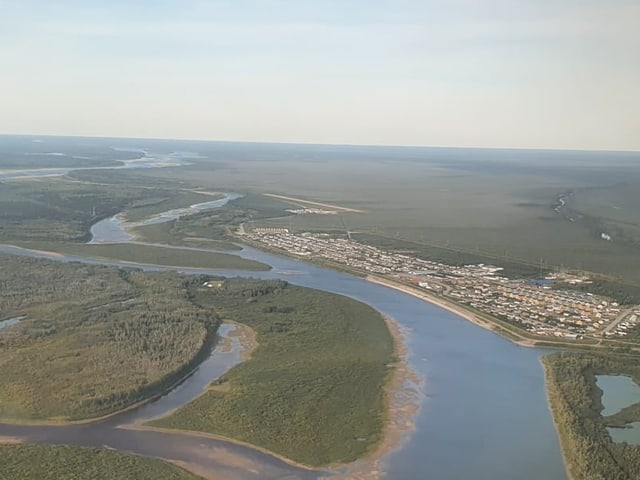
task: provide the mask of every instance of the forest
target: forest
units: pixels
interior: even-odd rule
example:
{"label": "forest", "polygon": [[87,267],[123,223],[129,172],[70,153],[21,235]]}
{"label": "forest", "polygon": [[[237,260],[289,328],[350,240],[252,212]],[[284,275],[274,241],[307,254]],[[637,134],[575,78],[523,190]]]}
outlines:
{"label": "forest", "polygon": [[203,278],[181,276],[171,273],[144,273],[137,270],[0,255],[0,320],[15,317],[23,317],[19,323],[0,330],[0,399],[0,418],[15,420],[75,420],[96,417],[114,412],[161,392],[189,372],[208,354],[220,321],[213,309],[198,306],[191,301],[189,291],[193,283],[199,284]]}
{"label": "forest", "polygon": [[89,233],[91,225],[126,209],[133,218],[186,206],[197,201],[205,202],[211,200],[210,196],[201,195],[175,188],[155,187],[153,182],[146,186],[112,185],[97,183],[83,183],[66,177],[60,178],[33,179],[28,182],[2,182],[0,190],[0,242],[9,243],[32,241],[84,242],[90,240]]}
{"label": "forest", "polygon": [[158,460],[120,453],[113,450],[71,447],[67,446],[11,445],[1,445],[0,450],[0,478],[15,480],[97,480],[101,479],[118,480],[132,479],[139,480],[196,480],[200,478],[177,467]]}
{"label": "forest", "polygon": [[[627,375],[632,377],[636,382],[640,381],[640,364],[636,357],[616,357],[603,355],[568,353],[557,353],[543,357],[546,376],[549,399],[568,469],[574,479],[603,480],[635,480],[640,478],[640,446],[613,442],[605,427],[616,425],[616,416],[603,418],[601,414],[603,407],[601,401],[602,392],[596,385],[596,375]],[[630,418],[627,411],[627,421],[632,420],[639,421],[640,417]]]}
{"label": "forest", "polygon": [[221,318],[238,321],[252,328],[257,334],[258,347],[249,360],[235,367],[214,383],[214,388],[168,417],[152,422],[156,426],[208,432],[255,444],[299,462],[313,466],[350,462],[371,451],[382,438],[385,415],[384,386],[395,360],[392,339],[382,316],[367,305],[345,297],[291,285],[279,280],[265,281],[230,279],[219,288],[195,291],[194,301],[203,308],[215,307]]}

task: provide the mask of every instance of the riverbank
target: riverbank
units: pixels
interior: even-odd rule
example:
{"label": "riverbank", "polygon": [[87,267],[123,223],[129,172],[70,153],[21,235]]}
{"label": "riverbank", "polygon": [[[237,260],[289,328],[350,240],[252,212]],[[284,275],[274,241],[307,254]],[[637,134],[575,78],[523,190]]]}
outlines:
{"label": "riverbank", "polygon": [[543,358],[539,359],[544,372],[546,397],[549,410],[560,446],[562,456],[567,478],[567,480],[579,480],[573,475],[570,461],[569,460],[567,454],[568,449],[570,448],[566,441],[565,436],[561,433],[560,424],[557,417],[557,412],[555,406],[554,396],[558,394],[556,391],[556,386],[550,381],[551,372],[549,367]]}
{"label": "riverbank", "polygon": [[391,453],[401,448],[411,434],[416,429],[415,418],[420,408],[421,396],[420,390],[424,380],[417,372],[410,367],[408,360],[408,348],[406,344],[406,338],[408,333],[399,323],[389,316],[382,315],[393,339],[396,360],[393,366],[393,370],[384,388],[386,405],[383,438],[370,454],[348,466],[345,470],[332,476],[336,480],[378,480],[384,476],[384,459]]}
{"label": "riverbank", "polygon": [[[214,383],[215,388],[179,410],[172,416],[153,422],[153,426],[205,432],[254,444],[300,463],[314,467],[345,465],[369,455],[380,443],[384,435],[387,407],[385,391],[397,360],[391,333],[378,310],[347,297],[292,285],[278,279],[264,286],[252,279],[228,279],[221,288],[199,291],[194,300],[203,307],[216,306],[226,319],[232,318],[254,329],[260,346],[250,360],[231,370]],[[224,295],[247,299],[241,303],[224,300]],[[238,420],[237,411],[247,412]]]}
{"label": "riverbank", "polygon": [[501,335],[516,344],[525,347],[535,347],[537,342],[535,340],[517,336],[516,333],[509,331],[509,335],[505,334],[502,328],[474,313],[458,305],[443,298],[434,296],[407,285],[377,276],[369,275],[365,279],[369,282],[388,287],[404,293],[408,294],[444,309],[476,325]]}
{"label": "riverbank", "polygon": [[[10,418],[0,418],[0,423],[15,425],[38,426],[74,426],[96,424],[109,420],[141,408],[154,402],[174,390],[192,377],[200,368],[205,359],[201,361],[197,361],[198,357],[202,358],[202,351],[209,351],[210,357],[217,350],[225,353],[226,345],[228,342],[230,351],[233,337],[240,337],[239,345],[243,348],[253,348],[249,340],[242,340],[246,337],[251,338],[251,334],[247,332],[248,328],[244,328],[238,333],[231,332],[226,336],[221,336],[218,331],[215,335],[213,341],[209,341],[204,344],[201,350],[194,358],[195,359],[191,368],[185,373],[170,384],[146,398],[119,410],[100,416],[91,418],[76,420],[59,419],[39,420],[20,419]],[[233,323],[237,328],[242,326],[234,322],[224,322],[227,323]],[[167,412],[164,416],[171,412]]]}

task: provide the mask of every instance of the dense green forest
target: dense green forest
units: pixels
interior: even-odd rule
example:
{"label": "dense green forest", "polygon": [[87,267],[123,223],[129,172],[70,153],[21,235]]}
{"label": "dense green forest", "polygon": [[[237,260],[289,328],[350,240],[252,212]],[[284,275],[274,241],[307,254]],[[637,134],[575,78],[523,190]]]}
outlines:
{"label": "dense green forest", "polygon": [[602,418],[601,390],[597,387],[595,376],[601,374],[628,375],[640,382],[640,363],[637,358],[614,357],[590,354],[557,353],[543,358],[546,374],[549,398],[568,468],[576,480],[633,480],[640,479],[640,446],[629,445],[625,443],[614,443],[605,428],[616,423],[614,416]]}
{"label": "dense green forest", "polygon": [[11,445],[0,445],[0,479],[15,480],[167,480],[195,480],[199,478],[173,465],[157,460],[106,450],[63,446]]}
{"label": "dense green forest", "polygon": [[0,418],[25,419],[79,419],[103,415],[130,405],[164,389],[188,372],[207,355],[220,320],[211,309],[198,306],[191,301],[191,288],[203,280],[199,277],[185,277],[170,273],[146,273],[112,267],[56,262],[46,260],[0,255],[0,320],[18,316],[26,316],[20,323],[0,330]]}
{"label": "dense green forest", "polygon": [[28,182],[0,182],[0,242],[25,241],[70,241],[81,242],[89,240],[89,227],[99,220],[127,209],[134,218],[139,218],[137,208],[145,214],[151,214],[189,205],[196,197],[201,201],[207,201],[213,198],[174,188],[95,184],[85,184],[65,178],[32,179]]}
{"label": "dense green forest", "polygon": [[222,318],[235,320],[255,329],[259,346],[250,360],[232,369],[215,383],[219,388],[211,390],[171,416],[152,423],[159,426],[210,432],[252,443],[309,465],[320,465],[353,461],[372,449],[382,437],[385,411],[383,388],[394,359],[392,338],[381,315],[366,305],[345,297],[290,285],[283,281],[226,280],[221,288],[197,291],[193,301],[204,307],[215,307]]}

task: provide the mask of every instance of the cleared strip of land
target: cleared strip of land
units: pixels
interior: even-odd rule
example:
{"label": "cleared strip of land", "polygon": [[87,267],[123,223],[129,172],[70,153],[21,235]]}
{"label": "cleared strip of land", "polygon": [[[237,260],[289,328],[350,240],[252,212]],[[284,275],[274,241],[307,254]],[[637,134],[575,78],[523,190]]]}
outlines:
{"label": "cleared strip of land", "polygon": [[149,264],[180,268],[229,269],[260,271],[266,271],[270,269],[268,265],[252,260],[245,259],[235,255],[197,250],[172,247],[133,244],[129,243],[115,244],[85,244],[30,242],[19,242],[21,247],[47,252],[116,260],[128,262],[135,266]]}
{"label": "cleared strip of land", "polygon": [[297,198],[284,196],[275,194],[269,194],[265,193],[263,195],[291,202],[294,202],[302,204],[317,206],[323,207],[330,208],[344,212],[359,213],[364,213],[364,211],[356,209],[329,204],[322,203],[305,200]]}

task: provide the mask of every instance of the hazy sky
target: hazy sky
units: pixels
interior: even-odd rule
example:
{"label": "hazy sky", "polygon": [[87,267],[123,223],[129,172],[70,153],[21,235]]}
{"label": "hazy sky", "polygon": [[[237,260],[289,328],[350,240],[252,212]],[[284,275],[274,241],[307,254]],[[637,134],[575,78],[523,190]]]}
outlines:
{"label": "hazy sky", "polygon": [[640,150],[640,0],[262,0],[194,1],[0,0],[0,133],[23,133],[328,143],[529,147]]}

